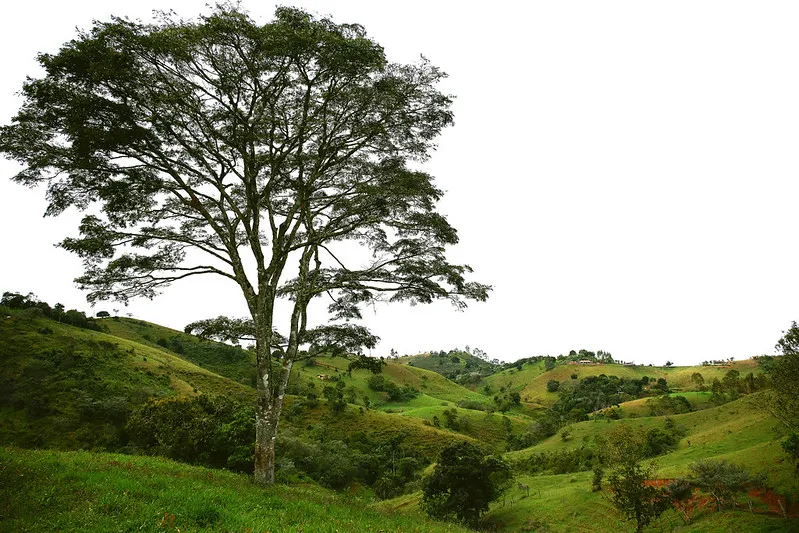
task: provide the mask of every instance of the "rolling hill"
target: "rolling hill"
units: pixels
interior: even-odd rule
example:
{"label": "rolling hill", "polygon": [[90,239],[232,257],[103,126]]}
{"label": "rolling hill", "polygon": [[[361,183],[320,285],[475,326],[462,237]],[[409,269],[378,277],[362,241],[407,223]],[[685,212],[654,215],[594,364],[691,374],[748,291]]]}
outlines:
{"label": "rolling hill", "polygon": [[[138,451],[127,443],[127,418],[149,400],[191,399],[204,395],[224,396],[250,405],[254,397],[252,352],[208,341],[140,320],[110,317],[99,321],[101,332],[49,320],[33,310],[12,310],[0,320],[0,524],[0,529],[38,531],[123,529],[201,531],[209,530],[354,531],[461,531],[457,526],[429,522],[419,510],[418,472],[407,477],[407,493],[381,502],[372,486],[356,481],[338,495],[318,486],[326,476],[300,471],[301,450],[322,450],[332,461],[347,459],[355,469],[358,461],[397,453],[422,469],[452,440],[466,440],[503,455],[517,473],[512,489],[485,515],[484,526],[499,531],[621,531],[629,528],[601,493],[590,492],[591,473],[584,464],[564,473],[530,469],[530,458],[572,454],[595,455],[604,435],[622,424],[645,430],[679,428],[679,436],[671,451],[656,458],[659,478],[670,479],[685,476],[692,462],[702,459],[727,459],[766,476],[770,492],[750,495],[753,510],[697,511],[691,524],[683,524],[674,510],[666,513],[650,530],[706,531],[792,531],[797,521],[781,518],[776,501],[795,514],[799,484],[773,435],[773,423],[763,410],[764,393],[751,394],[722,405],[713,404],[710,392],[699,390],[691,375],[701,372],[706,385],[734,368],[742,374],[761,372],[755,361],[740,361],[728,366],[671,368],[559,364],[547,372],[542,360],[478,376],[466,372],[466,358],[447,356],[469,383],[459,384],[424,366],[419,357],[389,360],[377,380],[405,391],[398,400],[374,384],[375,376],[366,369],[348,370],[350,360],[343,357],[316,357],[294,365],[279,444],[293,453],[280,458],[281,479],[288,481],[264,494],[240,475],[156,459],[104,453],[108,451]],[[587,421],[568,424],[568,436],[559,432],[519,451],[504,452],[509,435],[520,435],[534,428],[560,396],[547,390],[549,380],[568,382],[601,375],[638,379],[644,376],[667,379],[672,397],[685,396],[693,410],[681,414],[650,416],[650,397],[620,403],[616,420],[597,412]],[[324,397],[332,389],[340,390],[346,401],[344,410],[334,411]],[[513,393],[518,393],[519,404],[508,403]],[[52,451],[28,451],[20,448],[48,448]],[[81,449],[95,452],[58,452]]]}

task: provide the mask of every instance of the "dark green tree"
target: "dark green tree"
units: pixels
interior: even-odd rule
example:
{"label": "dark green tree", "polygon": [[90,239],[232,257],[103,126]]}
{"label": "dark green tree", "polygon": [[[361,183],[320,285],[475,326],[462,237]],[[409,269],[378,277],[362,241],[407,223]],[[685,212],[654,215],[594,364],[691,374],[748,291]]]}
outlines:
{"label": "dark green tree", "polygon": [[467,442],[460,441],[449,445],[442,450],[432,474],[423,480],[421,507],[429,516],[440,519],[455,519],[473,526],[476,525],[482,513],[488,510],[490,502],[496,500],[508,487],[512,478],[509,466],[499,458],[486,455],[480,448]]}
{"label": "dark green tree", "polygon": [[[48,215],[58,215],[70,207],[92,210],[81,222],[78,237],[66,239],[59,245],[83,258],[86,272],[76,280],[92,302],[154,296],[175,281],[212,273],[230,281],[243,295],[257,348],[255,480],[260,485],[274,483],[274,444],[288,377],[304,346],[348,337],[353,331],[340,321],[360,318],[360,307],[380,300],[424,303],[447,298],[459,309],[467,299],[485,300],[490,287],[466,280],[470,267],[448,263],[444,247],[457,243],[457,233],[435,209],[442,194],[429,175],[407,164],[426,160],[441,130],[452,123],[451,98],[435,88],[445,74],[424,59],[416,64],[391,64],[382,49],[358,24],[337,24],[290,7],[277,8],[274,21],[260,26],[234,6],[223,5],[194,21],[166,13],[151,25],[120,18],[97,23],[53,54],[38,55],[45,76],[24,82],[22,107],[11,124],[0,128],[0,151],[25,166],[13,179],[26,186],[47,185]],[[308,304],[317,297],[326,299],[332,323],[315,328],[308,320]],[[275,349],[275,301],[281,297],[291,301],[279,351]],[[367,253],[359,257],[340,253],[342,241],[358,242]],[[378,339],[357,329],[361,346],[373,346]]]}

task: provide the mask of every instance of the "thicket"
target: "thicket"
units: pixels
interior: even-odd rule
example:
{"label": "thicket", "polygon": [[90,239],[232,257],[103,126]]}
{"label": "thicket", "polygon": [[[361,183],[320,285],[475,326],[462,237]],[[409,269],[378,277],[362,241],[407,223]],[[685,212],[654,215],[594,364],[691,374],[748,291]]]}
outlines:
{"label": "thicket", "polygon": [[[254,408],[248,403],[242,403],[224,397],[202,395],[192,398],[173,398],[149,401],[131,415],[126,429],[130,439],[128,450],[139,453],[163,456],[188,463],[251,473],[253,468]],[[278,480],[289,481],[312,479],[329,488],[342,489],[356,482],[371,486],[379,497],[388,498],[419,488],[420,469],[429,462],[419,450],[407,444],[405,433],[379,438],[361,431],[341,439],[332,439],[321,424],[307,435],[302,435],[290,427],[285,427],[278,437],[276,456],[276,473]],[[327,386],[332,390],[341,390],[336,386]]]}
{"label": "thicket", "polygon": [[639,379],[620,378],[616,376],[608,376],[604,374],[597,376],[588,376],[580,380],[573,380],[561,382],[557,387],[559,399],[551,409],[567,422],[576,422],[587,420],[589,413],[620,404],[627,401],[656,394],[664,394],[670,392],[666,379],[651,380],[645,376]]}
{"label": "thicket", "polygon": [[387,396],[388,400],[399,402],[408,401],[414,398],[418,395],[418,391],[412,387],[407,385],[399,386],[392,381],[386,379],[381,375],[371,375],[367,381],[368,387],[372,390],[379,392],[385,392]]}
{"label": "thicket", "polygon": [[729,369],[721,380],[715,377],[710,386],[711,396],[711,401],[717,405],[721,405],[728,402],[738,399],[742,394],[749,394],[769,387],[768,378],[762,374],[756,376],[751,372],[742,377],[739,371],[734,369]]}
{"label": "thicket", "polygon": [[276,465],[278,478],[287,481],[307,476],[325,486],[336,489],[342,489],[356,482],[372,487],[378,497],[389,498],[418,489],[422,468],[429,463],[420,450],[406,443],[407,434],[401,433],[386,437],[377,437],[360,430],[342,439],[330,439],[322,429],[303,437],[290,430],[284,430],[278,438]]}
{"label": "thicket", "polygon": [[219,396],[200,395],[190,398],[153,399],[136,409],[129,418],[127,429],[131,448],[141,453],[162,456],[189,463],[244,472],[252,471],[253,458],[254,410],[252,406]]}

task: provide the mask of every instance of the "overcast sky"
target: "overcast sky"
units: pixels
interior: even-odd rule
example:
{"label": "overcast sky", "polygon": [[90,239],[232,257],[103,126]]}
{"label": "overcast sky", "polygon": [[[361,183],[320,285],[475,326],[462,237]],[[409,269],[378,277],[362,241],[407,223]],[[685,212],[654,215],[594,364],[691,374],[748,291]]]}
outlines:
{"label": "overcast sky", "polygon": [[[451,251],[452,261],[471,264],[477,280],[495,286],[489,301],[458,312],[446,303],[424,306],[386,305],[367,312],[367,323],[383,340],[372,355],[386,355],[392,347],[402,354],[470,346],[503,360],[582,349],[609,351],[618,359],[647,363],[693,364],[711,358],[744,358],[769,352],[792,320],[799,320],[799,218],[796,208],[799,192],[799,4],[795,2],[440,2],[428,1],[377,2],[364,0],[287,2],[343,22],[360,22],[394,61],[411,62],[423,54],[449,74],[442,90],[455,95],[455,124],[440,137],[438,150],[425,166],[447,193],[439,208],[459,231],[461,243]],[[0,158],[0,290],[33,291],[43,300],[89,311],[84,295],[71,282],[82,271],[79,259],[52,245],[75,232],[80,212],[44,219],[44,189],[29,190],[8,180],[20,167]],[[79,29],[115,14],[148,20],[151,9],[168,7],[187,18],[206,11],[205,1],[110,0],[64,2],[29,0],[4,6],[0,26],[0,123],[8,123],[22,101],[15,95],[26,76],[39,76],[36,52],[54,52]],[[108,303],[91,310],[112,309],[179,329],[191,321],[221,314],[243,316],[247,310],[234,284],[207,279],[173,286],[155,300],[135,302],[128,308]],[[273,2],[242,3],[260,23],[272,18]]]}

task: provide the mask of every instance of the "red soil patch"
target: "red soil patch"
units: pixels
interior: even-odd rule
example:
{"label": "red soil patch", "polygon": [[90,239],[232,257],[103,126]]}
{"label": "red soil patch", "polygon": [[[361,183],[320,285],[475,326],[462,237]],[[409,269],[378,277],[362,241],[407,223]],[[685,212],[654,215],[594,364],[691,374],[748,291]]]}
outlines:
{"label": "red soil patch", "polygon": [[[770,489],[755,489],[748,492],[749,498],[757,499],[766,504],[771,512],[782,516],[784,507],[789,518],[799,518],[799,502],[786,503],[785,498],[780,496]],[[782,502],[782,508],[780,505]]]}
{"label": "red soil patch", "polygon": [[[799,518],[799,502],[792,502],[788,504],[785,498],[780,496],[770,489],[753,489],[748,492],[748,496],[753,500],[758,500],[767,506],[769,514],[775,514],[779,516],[783,516],[783,506],[789,518]],[[692,498],[686,502],[680,503],[674,502],[674,507],[687,511],[690,515],[696,510],[715,505],[715,500],[711,497],[700,495],[696,489]],[[647,486],[662,487],[667,486],[676,479],[653,479],[644,481]],[[764,512],[761,510],[754,510],[754,512]]]}

